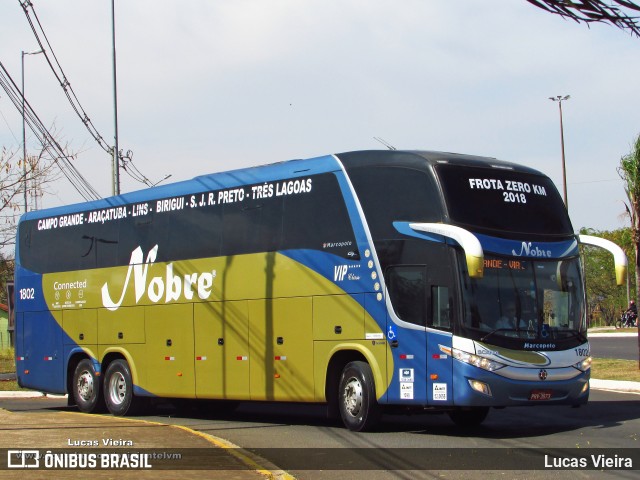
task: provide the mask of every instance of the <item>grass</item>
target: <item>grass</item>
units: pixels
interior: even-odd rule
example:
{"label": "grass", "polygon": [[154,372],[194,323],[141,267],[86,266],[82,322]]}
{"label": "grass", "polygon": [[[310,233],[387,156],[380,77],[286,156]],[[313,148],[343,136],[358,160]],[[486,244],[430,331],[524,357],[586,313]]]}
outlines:
{"label": "grass", "polygon": [[0,373],[11,373],[16,371],[15,364],[15,353],[13,347],[8,349],[0,350]]}
{"label": "grass", "polygon": [[0,392],[4,392],[25,391],[30,391],[30,389],[23,388],[19,387],[16,380],[7,380],[3,381],[0,381]]}
{"label": "grass", "polygon": [[627,328],[620,328],[620,329],[613,327],[615,326],[611,326],[601,330],[600,329],[596,332],[599,333],[637,333],[638,331],[639,330],[635,327]]}
{"label": "grass", "polygon": [[606,380],[619,380],[640,382],[640,372],[637,360],[626,360],[610,359],[594,358],[591,368],[591,378]]}
{"label": "grass", "polygon": [[[0,373],[13,373],[16,371],[15,360],[15,353],[13,348],[9,348],[11,349],[0,350]],[[18,386],[16,380],[7,380],[3,381],[0,381],[0,391],[25,391],[30,389],[22,388]]]}

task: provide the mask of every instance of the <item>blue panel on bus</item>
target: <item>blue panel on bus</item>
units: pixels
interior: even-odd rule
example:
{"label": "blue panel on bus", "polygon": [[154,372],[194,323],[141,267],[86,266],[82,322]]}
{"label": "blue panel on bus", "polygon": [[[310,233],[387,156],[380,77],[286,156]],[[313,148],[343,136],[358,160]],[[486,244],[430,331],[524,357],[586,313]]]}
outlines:
{"label": "blue panel on bus", "polygon": [[24,351],[19,355],[24,357],[21,367],[21,384],[27,387],[31,386],[49,392],[65,393],[63,374],[64,368],[64,357],[62,337],[62,330],[48,312],[25,312],[23,316]]}
{"label": "blue panel on bus", "polygon": [[512,256],[537,259],[557,259],[578,255],[578,244],[576,239],[567,240],[558,242],[538,242],[501,239],[479,234],[475,235],[480,241],[485,251]]}

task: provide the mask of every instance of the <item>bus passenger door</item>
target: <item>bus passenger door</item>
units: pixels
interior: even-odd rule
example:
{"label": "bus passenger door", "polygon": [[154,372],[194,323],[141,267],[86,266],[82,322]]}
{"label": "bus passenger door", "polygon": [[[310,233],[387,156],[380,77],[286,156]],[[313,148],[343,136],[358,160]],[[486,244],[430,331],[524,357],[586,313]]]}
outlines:
{"label": "bus passenger door", "polygon": [[388,373],[394,376],[387,397],[388,402],[396,404],[443,405],[452,405],[452,359],[449,354],[452,342],[452,294],[445,268],[432,270],[424,265],[401,265],[388,268],[386,274],[388,290],[395,315],[403,323],[397,323],[388,318],[386,332],[394,360],[388,364],[394,369]]}
{"label": "bus passenger door", "polygon": [[385,274],[387,286],[394,314],[398,321],[391,318],[392,312],[387,313],[386,339],[391,347],[390,351],[393,358],[387,362],[388,368],[388,375],[392,380],[387,393],[387,400],[389,404],[424,405],[428,403],[427,392],[426,353],[427,332],[425,331],[427,306],[426,269],[424,265],[400,265],[389,267]]}
{"label": "bus passenger door", "polygon": [[453,326],[451,290],[448,286],[429,284],[430,294],[430,309],[427,322],[428,329],[426,347],[427,398],[430,405],[453,405],[452,377],[453,369],[453,359],[449,354],[452,344],[452,338],[451,331]]}

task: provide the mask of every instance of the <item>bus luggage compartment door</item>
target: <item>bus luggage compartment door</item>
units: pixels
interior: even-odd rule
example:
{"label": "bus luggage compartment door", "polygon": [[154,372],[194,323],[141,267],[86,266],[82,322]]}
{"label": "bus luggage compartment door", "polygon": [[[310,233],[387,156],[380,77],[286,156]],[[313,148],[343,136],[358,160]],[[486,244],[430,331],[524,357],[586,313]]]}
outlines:
{"label": "bus luggage compartment door", "polygon": [[22,365],[16,368],[22,368],[22,382],[23,386],[32,388],[52,393],[65,393],[63,374],[63,363],[62,332],[58,324],[49,312],[24,312],[22,329],[23,335],[23,360],[19,361]]}

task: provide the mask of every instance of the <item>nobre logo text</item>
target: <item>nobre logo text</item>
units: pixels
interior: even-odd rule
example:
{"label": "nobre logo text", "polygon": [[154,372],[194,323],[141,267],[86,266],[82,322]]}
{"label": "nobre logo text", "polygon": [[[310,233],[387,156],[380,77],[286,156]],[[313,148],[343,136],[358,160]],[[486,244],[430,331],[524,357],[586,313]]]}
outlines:
{"label": "nobre logo text", "polygon": [[148,272],[149,266],[155,263],[159,246],[155,245],[149,252],[143,263],[143,249],[139,246],[132,252],[123,288],[118,300],[114,302],[109,292],[109,286],[106,282],[102,287],[102,300],[103,306],[112,311],[117,310],[121,305],[128,289],[132,274],[134,281],[135,300],[136,304],[145,296],[154,304],[164,299],[165,303],[182,299],[191,300],[194,296],[194,289],[199,299],[206,300],[211,296],[214,280],[216,276],[216,270],[201,272],[186,273],[182,275],[175,275],[173,263],[167,264],[164,276],[155,276],[148,280]]}
{"label": "nobre logo text", "polygon": [[551,250],[545,250],[541,249],[537,246],[535,246],[530,242],[522,242],[521,249],[520,253],[518,254],[515,249],[512,250],[512,254],[517,256],[538,257],[547,258],[551,258],[552,254]]}

